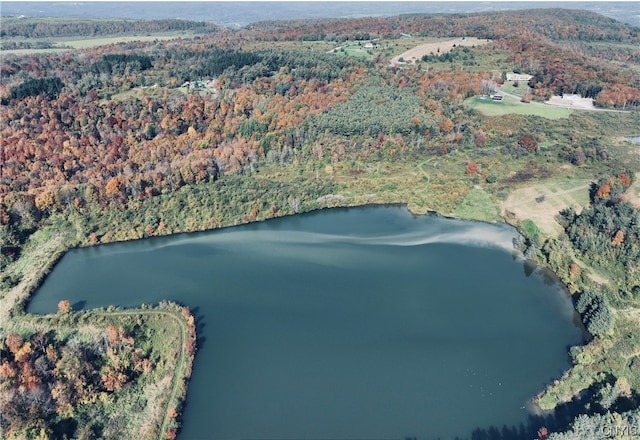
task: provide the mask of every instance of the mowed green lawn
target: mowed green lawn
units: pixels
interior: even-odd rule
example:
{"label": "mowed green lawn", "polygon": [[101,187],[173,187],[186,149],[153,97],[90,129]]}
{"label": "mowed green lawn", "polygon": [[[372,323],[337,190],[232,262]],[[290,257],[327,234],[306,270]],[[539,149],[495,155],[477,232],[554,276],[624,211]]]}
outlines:
{"label": "mowed green lawn", "polygon": [[534,115],[552,119],[568,118],[571,114],[573,110],[550,106],[535,102],[523,103],[513,97],[505,96],[502,101],[494,101],[488,97],[476,96],[466,100],[464,105],[468,108],[474,109],[487,116],[500,116],[508,114]]}

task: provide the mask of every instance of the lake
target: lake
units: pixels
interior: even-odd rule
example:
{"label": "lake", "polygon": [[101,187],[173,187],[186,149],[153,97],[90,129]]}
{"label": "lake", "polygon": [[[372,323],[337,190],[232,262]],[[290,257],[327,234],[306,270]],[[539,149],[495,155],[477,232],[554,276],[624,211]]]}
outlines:
{"label": "lake", "polygon": [[179,439],[388,439],[414,437],[420,439],[470,437],[473,429],[527,424],[530,398],[569,367],[567,347],[583,342],[570,300],[559,285],[539,270],[532,272],[511,250],[516,231],[507,225],[459,221],[435,216],[412,216],[404,207],[390,206],[326,210],[209,232],[157,238],[71,250],[61,260],[28,305],[28,313],[54,313],[61,298],[90,308],[112,305],[131,307],[169,299],[191,307],[200,323],[198,350]]}

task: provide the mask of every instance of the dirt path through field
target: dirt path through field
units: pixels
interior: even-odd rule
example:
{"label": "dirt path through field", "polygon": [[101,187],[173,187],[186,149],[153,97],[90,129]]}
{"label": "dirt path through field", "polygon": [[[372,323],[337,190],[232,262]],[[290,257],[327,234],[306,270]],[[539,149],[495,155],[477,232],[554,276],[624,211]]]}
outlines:
{"label": "dirt path through field", "polygon": [[514,190],[502,204],[503,211],[513,214],[520,220],[529,219],[535,222],[539,229],[548,235],[555,236],[562,232],[562,228],[554,218],[561,210],[570,206],[579,208],[584,204],[580,199],[587,191],[590,183],[586,182],[577,182],[576,186],[566,189],[559,189],[551,184],[541,183]]}
{"label": "dirt path through field", "polygon": [[[460,38],[432,43],[421,44],[391,59],[391,64],[414,63],[422,58],[422,56],[432,53],[445,53],[451,51],[454,46],[472,46],[490,43],[490,39],[464,38]],[[399,61],[402,58],[404,62]]]}

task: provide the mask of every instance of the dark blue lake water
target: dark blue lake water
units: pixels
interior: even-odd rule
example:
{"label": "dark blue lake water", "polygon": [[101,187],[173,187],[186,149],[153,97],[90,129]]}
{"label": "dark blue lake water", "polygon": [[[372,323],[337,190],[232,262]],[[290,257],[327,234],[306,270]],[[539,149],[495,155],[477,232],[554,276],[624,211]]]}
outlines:
{"label": "dark blue lake water", "polygon": [[385,439],[413,437],[421,439],[469,437],[475,428],[527,425],[530,399],[568,367],[567,347],[581,343],[582,333],[574,324],[573,308],[561,287],[537,271],[532,274],[511,252],[511,241],[516,232],[508,226],[458,221],[432,216],[414,217],[403,207],[371,207],[323,211],[210,232],[153,239],[72,250],[58,264],[30,303],[28,312],[53,313],[60,298],[83,303],[88,308],[115,305],[132,307],[169,298],[195,309],[200,323],[200,342],[188,397],[180,439]]}

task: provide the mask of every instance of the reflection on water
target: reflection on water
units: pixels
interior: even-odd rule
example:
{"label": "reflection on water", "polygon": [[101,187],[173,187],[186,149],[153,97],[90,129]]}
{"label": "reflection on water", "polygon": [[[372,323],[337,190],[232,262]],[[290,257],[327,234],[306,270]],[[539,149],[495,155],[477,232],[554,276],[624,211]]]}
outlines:
{"label": "reflection on water", "polygon": [[581,333],[573,324],[573,308],[559,286],[512,255],[511,243],[516,231],[504,225],[457,221],[431,216],[414,218],[402,207],[365,208],[330,210],[215,231],[73,250],[59,262],[29,306],[29,312],[53,312],[61,298],[88,308],[110,305],[131,306],[171,299],[197,310],[199,336],[203,342],[198,353],[184,415],[185,424],[180,438],[234,439],[239,438],[437,438],[469,437],[475,428],[528,424],[527,400],[567,367],[567,347],[581,342]]}

